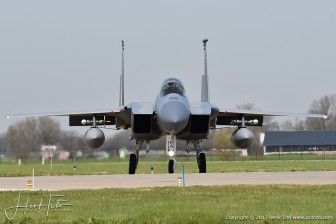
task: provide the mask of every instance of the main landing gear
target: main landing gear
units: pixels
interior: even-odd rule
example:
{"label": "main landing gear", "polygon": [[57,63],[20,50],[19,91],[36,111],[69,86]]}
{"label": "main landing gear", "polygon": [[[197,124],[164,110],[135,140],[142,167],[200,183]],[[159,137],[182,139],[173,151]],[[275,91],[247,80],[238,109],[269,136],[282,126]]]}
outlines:
{"label": "main landing gear", "polygon": [[141,149],[142,145],[144,142],[144,140],[137,140],[136,143],[136,147],[134,152],[130,154],[129,163],[129,174],[135,174],[138,164],[139,156],[139,152]]}
{"label": "main landing gear", "polygon": [[138,162],[138,154],[136,153],[132,153],[130,154],[129,163],[129,174],[135,174],[137,168]]}
{"label": "main landing gear", "polygon": [[206,173],[206,158],[205,153],[201,152],[200,147],[200,140],[193,140],[189,142],[193,143],[195,151],[196,151],[196,155],[197,163],[199,171],[199,173]]}
{"label": "main landing gear", "polygon": [[197,152],[197,161],[199,172],[200,173],[206,173],[206,158],[205,153],[201,152]]}

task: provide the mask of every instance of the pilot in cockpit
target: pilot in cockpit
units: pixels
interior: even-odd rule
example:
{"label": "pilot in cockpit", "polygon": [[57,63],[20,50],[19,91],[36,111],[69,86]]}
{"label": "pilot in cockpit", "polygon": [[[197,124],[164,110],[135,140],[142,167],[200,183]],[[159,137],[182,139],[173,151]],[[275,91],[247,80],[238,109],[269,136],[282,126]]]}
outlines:
{"label": "pilot in cockpit", "polygon": [[162,87],[161,94],[159,95],[164,96],[165,96],[171,93],[175,93],[181,95],[181,96],[185,96],[184,90],[183,86],[176,82],[170,82],[166,84]]}

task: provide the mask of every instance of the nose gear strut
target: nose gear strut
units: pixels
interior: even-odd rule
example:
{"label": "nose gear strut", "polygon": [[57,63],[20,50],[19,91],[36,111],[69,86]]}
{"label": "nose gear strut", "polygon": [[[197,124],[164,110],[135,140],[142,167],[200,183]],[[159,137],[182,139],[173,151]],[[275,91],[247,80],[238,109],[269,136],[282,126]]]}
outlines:
{"label": "nose gear strut", "polygon": [[174,173],[174,171],[176,160],[173,158],[176,152],[176,136],[172,134],[168,135],[167,136],[166,147],[166,151],[167,153],[170,157],[168,165],[168,173]]}

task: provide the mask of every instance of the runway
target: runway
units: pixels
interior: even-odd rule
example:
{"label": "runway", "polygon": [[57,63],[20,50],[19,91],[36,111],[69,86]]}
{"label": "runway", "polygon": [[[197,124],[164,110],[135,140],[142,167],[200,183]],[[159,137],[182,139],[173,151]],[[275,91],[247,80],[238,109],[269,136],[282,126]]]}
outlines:
{"label": "runway", "polygon": [[[116,188],[132,188],[151,187],[174,186],[178,186],[178,178],[182,174],[136,174],[134,175],[90,175],[68,176],[38,176],[34,178],[35,185],[33,190],[58,190],[81,189],[93,189]],[[218,173],[196,174],[185,174],[185,186],[191,186],[200,185],[204,186],[223,185],[263,185],[267,184],[312,185],[321,185],[336,184],[336,171],[319,171],[317,172],[252,172],[230,173]],[[8,190],[12,189],[21,190],[27,189],[27,183],[29,179],[33,181],[32,177],[0,177],[0,191]]]}

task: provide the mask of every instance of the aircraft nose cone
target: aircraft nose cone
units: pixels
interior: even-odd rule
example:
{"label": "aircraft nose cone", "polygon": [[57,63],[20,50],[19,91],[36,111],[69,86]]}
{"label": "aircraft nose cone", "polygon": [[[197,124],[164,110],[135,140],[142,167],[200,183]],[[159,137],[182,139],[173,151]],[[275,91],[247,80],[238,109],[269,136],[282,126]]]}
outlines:
{"label": "aircraft nose cone", "polygon": [[161,126],[164,130],[165,131],[169,133],[177,133],[183,130],[186,126],[188,124],[190,112],[186,105],[182,103],[177,101],[172,101],[174,102],[169,102],[164,105],[161,109],[158,114],[158,118]]}

